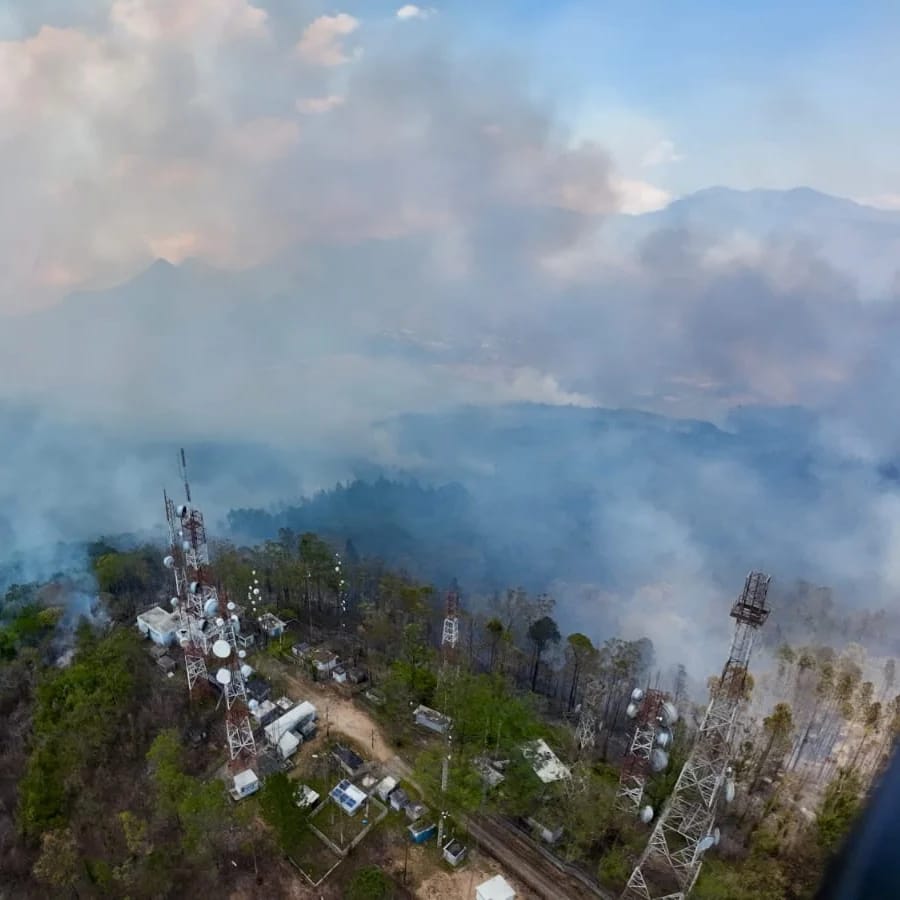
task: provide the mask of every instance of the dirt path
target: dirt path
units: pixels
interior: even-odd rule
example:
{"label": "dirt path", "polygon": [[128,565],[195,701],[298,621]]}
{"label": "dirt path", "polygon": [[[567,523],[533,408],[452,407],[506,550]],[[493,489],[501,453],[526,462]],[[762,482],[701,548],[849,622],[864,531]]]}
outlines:
{"label": "dirt path", "polygon": [[476,850],[460,871],[449,872],[437,870],[423,875],[415,890],[415,896],[424,900],[468,900],[474,898],[476,887],[498,874],[502,875],[513,887],[519,900],[538,900],[538,895],[527,889],[522,882],[512,876],[493,859]]}
{"label": "dirt path", "polygon": [[319,716],[318,725],[321,732],[327,732],[332,729],[345,735],[365,749],[368,755],[380,763],[387,764],[396,756],[395,751],[391,748],[379,726],[364,710],[355,705],[353,700],[340,694],[330,683],[314,683],[285,672],[285,676],[297,693],[294,699],[300,698],[308,700],[316,706]]}

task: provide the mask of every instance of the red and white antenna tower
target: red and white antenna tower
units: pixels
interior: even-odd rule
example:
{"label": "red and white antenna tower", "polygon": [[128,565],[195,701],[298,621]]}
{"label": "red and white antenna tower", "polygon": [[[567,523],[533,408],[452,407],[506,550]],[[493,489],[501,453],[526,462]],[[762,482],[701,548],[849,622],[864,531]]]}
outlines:
{"label": "red and white antenna tower", "polygon": [[220,687],[226,703],[226,735],[231,761],[254,756],[256,751],[248,709],[245,682],[249,669],[244,662],[245,651],[239,647],[240,623],[235,603],[224,603],[213,583],[203,513],[193,505],[187,474],[184,449],[180,453],[181,472],[185,490],[186,503],[178,505],[163,492],[170,537],[170,552],[163,562],[173,571],[176,591],[171,604],[179,619],[178,639],[184,651],[188,688],[193,696],[197,684],[209,686],[209,662],[216,664],[215,680]]}
{"label": "red and white antenna tower", "polygon": [[629,879],[621,900],[686,900],[699,874],[704,853],[719,842],[719,830],[714,827],[719,799],[723,791],[727,803],[733,798],[734,787],[730,759],[737,718],[746,693],[746,680],[755,633],[768,617],[767,595],[770,577],[760,572],[749,572],[741,595],[733,604],[730,614],[735,620],[734,633],[728,658],[708,706],[693,748],[681,772],[666,806],[657,821],[648,843]]}

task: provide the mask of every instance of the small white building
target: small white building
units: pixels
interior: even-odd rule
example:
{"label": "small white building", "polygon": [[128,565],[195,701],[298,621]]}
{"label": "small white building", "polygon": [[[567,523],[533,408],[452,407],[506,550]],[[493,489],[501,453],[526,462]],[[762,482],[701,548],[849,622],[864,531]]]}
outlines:
{"label": "small white building", "polygon": [[268,612],[262,614],[259,618],[259,625],[265,631],[269,637],[280,637],[283,633],[286,626],[286,623],[273,614]]}
{"label": "small white building", "polygon": [[298,807],[302,809],[307,808],[312,808],[318,801],[320,796],[318,792],[306,785],[301,785],[296,789],[295,796],[295,802]]}
{"label": "small white building", "polygon": [[346,683],[347,679],[347,673],[345,669],[341,666],[336,666],[332,671],[332,677],[335,682],[342,684]]}
{"label": "small white building", "polygon": [[237,801],[246,797],[258,791],[260,786],[258,778],[256,774],[251,768],[238,773],[234,776],[233,785],[229,792],[232,798]]}
{"label": "small white building", "polygon": [[144,636],[148,637],[157,644],[167,646],[175,642],[177,632],[179,625],[178,617],[158,606],[155,606],[137,615],[136,620],[137,627]]}
{"label": "small white building", "polygon": [[[271,746],[277,747],[280,757],[286,761],[299,747],[303,739],[297,732],[310,733],[310,725],[314,730],[314,725],[317,715],[316,709],[308,700],[289,709],[276,719],[264,727],[264,733],[267,743]],[[279,702],[275,707],[281,707]]]}
{"label": "small white building", "polygon": [[276,717],[279,710],[272,701],[267,699],[254,705],[250,703],[250,715],[255,721],[257,725],[264,726],[270,724]]}
{"label": "small white building", "polygon": [[455,867],[459,865],[465,857],[467,849],[460,841],[453,839],[443,847],[442,853],[443,857],[451,866]]}
{"label": "small white building", "polygon": [[415,723],[430,730],[440,734],[444,734],[450,726],[453,721],[449,717],[435,710],[420,704],[415,710],[413,714]]}
{"label": "small white building", "polygon": [[523,746],[522,751],[526,759],[530,762],[535,773],[542,782],[547,784],[563,780],[569,777],[570,773],[568,767],[563,764],[546,742],[542,738]]}
{"label": "small white building", "polygon": [[329,675],[339,664],[339,659],[337,654],[325,648],[317,648],[308,655],[309,658],[315,670],[317,678]]}
{"label": "small white building", "polygon": [[376,796],[383,802],[387,802],[390,794],[397,786],[398,780],[392,776],[387,776],[379,782],[375,789]]}
{"label": "small white building", "polygon": [[[306,700],[286,711],[278,718],[265,727],[264,731],[266,739],[270,745],[276,745],[284,734],[298,730],[310,721],[314,721],[317,717],[317,712],[315,706]],[[280,702],[275,705],[280,706]]]}
{"label": "small white building", "polygon": [[298,748],[301,742],[301,738],[293,732],[287,732],[280,737],[277,743],[278,752],[282,760],[287,760]]}
{"label": "small white building", "polygon": [[359,808],[367,800],[367,795],[348,780],[342,781],[331,790],[329,795],[345,813],[351,816],[355,815]]}
{"label": "small white building", "polygon": [[476,891],[475,900],[515,900],[516,895],[514,890],[502,876],[498,875],[477,886]]}

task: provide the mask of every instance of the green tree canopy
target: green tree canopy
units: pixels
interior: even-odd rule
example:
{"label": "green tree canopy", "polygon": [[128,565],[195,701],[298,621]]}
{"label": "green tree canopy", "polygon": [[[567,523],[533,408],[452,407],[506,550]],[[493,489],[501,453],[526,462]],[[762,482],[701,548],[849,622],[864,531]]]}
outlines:
{"label": "green tree canopy", "polygon": [[355,872],[348,885],[346,894],[347,900],[390,900],[394,895],[394,888],[393,883],[380,867],[372,865],[360,868]]}

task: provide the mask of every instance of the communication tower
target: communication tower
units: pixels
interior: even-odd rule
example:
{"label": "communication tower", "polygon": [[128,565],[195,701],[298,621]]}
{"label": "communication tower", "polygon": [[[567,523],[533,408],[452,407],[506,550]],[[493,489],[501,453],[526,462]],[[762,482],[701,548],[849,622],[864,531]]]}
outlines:
{"label": "communication tower", "polygon": [[749,662],[755,633],[768,617],[767,595],[770,577],[760,572],[749,572],[741,595],[733,604],[730,614],[735,620],[734,633],[728,658],[700,726],[696,742],[681,772],[666,806],[657,821],[647,845],[629,879],[621,900],[686,900],[699,874],[704,853],[719,842],[719,829],[714,827],[719,797],[724,788],[726,803],[733,798],[734,788],[729,760],[738,712],[745,695]]}
{"label": "communication tower", "polygon": [[239,645],[240,621],[236,605],[219,596],[209,564],[209,553],[203,515],[193,504],[187,474],[184,449],[180,453],[180,464],[186,503],[178,505],[163,492],[170,539],[170,551],[163,563],[174,572],[175,593],[170,603],[179,620],[177,635],[185,655],[185,668],[189,692],[193,696],[198,685],[209,687],[211,663],[216,667],[214,678],[226,702],[225,727],[231,762],[255,754],[255,744],[249,717],[245,681],[251,670],[244,660],[246,653]]}
{"label": "communication tower", "polygon": [[602,687],[598,678],[590,677],[586,684],[578,713],[578,722],[575,732],[575,738],[580,750],[584,752],[594,747],[598,731],[602,724],[600,716],[600,705],[602,697]]}
{"label": "communication tower", "polygon": [[651,775],[665,770],[669,763],[668,751],[673,739],[672,727],[677,722],[678,712],[665,693],[660,690],[635,688],[632,692],[625,714],[635,721],[635,730],[622,767],[617,795],[617,805],[624,811],[636,811],[644,823],[649,823],[655,814],[651,805],[641,806],[647,778]]}
{"label": "communication tower", "polygon": [[459,593],[452,589],[447,593],[445,617],[443,622],[442,639],[442,650],[445,660],[451,660],[455,655],[459,638]]}

